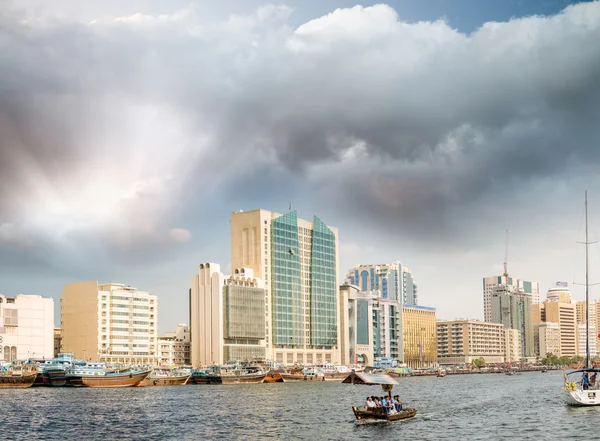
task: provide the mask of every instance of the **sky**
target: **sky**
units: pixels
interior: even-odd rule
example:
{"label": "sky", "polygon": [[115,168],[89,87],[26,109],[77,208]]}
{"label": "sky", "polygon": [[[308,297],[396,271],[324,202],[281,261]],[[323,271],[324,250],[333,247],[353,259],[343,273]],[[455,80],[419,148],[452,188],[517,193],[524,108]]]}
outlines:
{"label": "sky", "polygon": [[[437,308],[438,319],[483,318],[482,277],[501,274],[505,253],[505,231],[509,229],[508,268],[511,276],[539,282],[542,295],[557,281],[584,282],[583,216],[585,190],[589,191],[590,241],[600,235],[600,174],[600,2],[447,0],[366,2],[359,6],[344,0],[295,0],[273,5],[258,0],[184,1],[0,0],[0,292],[6,295],[37,294],[54,297],[58,323],[59,299],[65,283],[89,280],[127,284],[159,295],[159,332],[166,332],[187,321],[189,280],[201,262],[216,262],[230,269],[229,219],[231,212],[259,208],[285,213],[291,204],[305,220],[315,215],[340,230],[340,281],[354,265],[400,261],[411,268],[419,287],[419,303]],[[590,246],[591,282],[600,281],[600,246]],[[572,286],[575,299],[583,299],[583,288]]]}

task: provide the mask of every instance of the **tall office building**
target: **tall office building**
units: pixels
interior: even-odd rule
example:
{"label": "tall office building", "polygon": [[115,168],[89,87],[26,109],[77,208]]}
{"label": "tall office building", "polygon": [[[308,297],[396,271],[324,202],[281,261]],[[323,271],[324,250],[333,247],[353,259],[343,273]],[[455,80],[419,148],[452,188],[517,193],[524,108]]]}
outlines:
{"label": "tall office building", "polygon": [[534,340],[532,322],[531,300],[531,295],[517,289],[515,285],[509,286],[502,285],[495,288],[492,294],[491,301],[491,322],[496,323],[502,323],[506,329],[515,329],[519,332],[520,338],[521,357],[531,357],[535,356],[534,347]]}
{"label": "tall office building", "polygon": [[251,268],[256,276],[265,281],[266,325],[265,329],[266,337],[267,357],[284,364],[303,364],[339,362],[337,314],[336,308],[338,289],[338,233],[336,228],[328,226],[315,216],[312,221],[299,219],[295,210],[283,215],[261,209],[245,212],[236,212],[231,215],[231,248],[232,268]]}
{"label": "tall office building", "polygon": [[410,269],[398,261],[389,264],[359,265],[347,272],[345,283],[352,285],[358,286],[363,292],[380,290],[382,298],[395,300],[403,304],[414,305],[418,305],[418,288]]}
{"label": "tall office building", "polygon": [[9,362],[15,360],[52,358],[54,354],[54,300],[37,295],[18,295],[14,297],[6,297],[0,293],[0,359]]}
{"label": "tall office building", "polygon": [[415,368],[428,368],[437,366],[437,337],[436,314],[435,308],[420,306],[414,306],[404,305],[402,309],[403,333],[403,361],[408,367]]}
{"label": "tall office building", "polygon": [[508,363],[514,362],[518,362],[521,360],[523,352],[522,345],[522,337],[520,331],[516,329],[505,329],[506,344],[505,357],[505,361]]}
{"label": "tall office building", "polygon": [[373,302],[370,296],[363,294],[357,286],[349,285],[343,285],[339,287],[338,306],[339,321],[340,359],[340,363],[345,365],[360,364],[370,366],[374,365],[374,342],[373,311]]}
{"label": "tall office building", "polygon": [[502,286],[505,286],[512,290],[525,293],[531,295],[531,304],[536,304],[540,303],[539,290],[539,283],[514,278],[504,274],[505,275],[487,277],[483,278],[484,322],[495,322],[492,318],[492,296],[496,289]]}
{"label": "tall office building", "polygon": [[248,268],[237,268],[231,276],[224,276],[220,271],[220,265],[213,263],[204,263],[199,265],[199,273],[192,276],[190,295],[191,335],[191,349],[192,365],[196,367],[217,364],[223,364],[231,360],[244,361],[254,358],[266,358],[265,344],[265,292],[262,280],[255,278],[253,270]]}
{"label": "tall office building", "polygon": [[475,320],[455,320],[451,321],[437,321],[437,356],[439,365],[448,365],[471,364],[475,359],[483,358],[486,363],[503,363],[505,360],[506,340],[504,326],[499,323],[488,323]]}
{"label": "tall office building", "polygon": [[75,357],[90,360],[99,360],[111,363],[120,363],[138,365],[156,365],[158,358],[158,301],[156,296],[127,285],[111,283],[107,284],[99,284],[96,280],[65,285],[61,305],[62,351],[74,353]]}
{"label": "tall office building", "polygon": [[[576,316],[578,327],[578,355],[582,356],[586,356],[586,311],[587,309],[585,301],[576,301]],[[589,316],[589,339],[590,353],[593,358],[597,353],[597,316],[596,318],[597,310],[596,305],[593,301],[590,303]]]}
{"label": "tall office building", "polygon": [[546,300],[549,301],[567,303],[572,303],[571,294],[567,282],[556,282],[554,287],[550,288],[547,292],[546,296]]}
{"label": "tall office building", "polygon": [[[559,327],[560,337],[560,356],[577,356],[577,334],[576,305],[572,303],[566,303],[559,301],[552,301],[547,299],[544,303],[537,305],[533,305],[532,310],[532,320],[536,323],[557,323]],[[540,354],[541,357],[546,354]]]}

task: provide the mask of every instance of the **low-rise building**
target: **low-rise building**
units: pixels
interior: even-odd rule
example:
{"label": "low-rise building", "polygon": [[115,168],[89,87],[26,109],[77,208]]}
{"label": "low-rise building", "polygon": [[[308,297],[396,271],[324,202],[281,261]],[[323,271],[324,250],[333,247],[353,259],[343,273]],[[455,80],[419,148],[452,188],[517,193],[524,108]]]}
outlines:
{"label": "low-rise building", "polygon": [[15,360],[21,360],[29,358],[46,359],[53,358],[54,354],[54,299],[35,295],[18,295],[14,297],[7,297],[0,294],[0,359],[9,362]]}
{"label": "low-rise building", "polygon": [[560,357],[560,328],[558,323],[550,322],[539,322],[534,324],[534,343],[536,356],[543,359],[549,353]]}
{"label": "low-rise building", "polygon": [[486,363],[501,363],[505,362],[506,341],[504,325],[497,323],[489,323],[476,320],[461,320],[437,321],[437,360],[440,365],[453,365],[470,364],[476,359],[483,358]]}
{"label": "low-rise building", "polygon": [[159,365],[164,366],[186,366],[191,364],[191,357],[190,332],[189,327],[185,324],[178,324],[175,332],[168,333],[158,338],[158,348],[159,346],[158,361]]}
{"label": "low-rise building", "polygon": [[252,268],[236,268],[232,276],[224,276],[220,271],[220,265],[213,263],[204,263],[199,265],[199,273],[192,276],[190,295],[191,347],[192,365],[196,367],[213,364],[222,364],[230,360],[246,360],[254,358],[266,358],[265,305],[265,293],[263,281],[255,277]]}

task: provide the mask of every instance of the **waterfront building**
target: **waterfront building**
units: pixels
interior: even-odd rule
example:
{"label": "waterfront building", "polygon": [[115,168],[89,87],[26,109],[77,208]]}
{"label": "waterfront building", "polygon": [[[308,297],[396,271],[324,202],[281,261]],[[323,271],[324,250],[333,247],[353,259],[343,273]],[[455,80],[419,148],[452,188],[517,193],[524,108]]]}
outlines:
{"label": "waterfront building", "polygon": [[199,273],[192,276],[190,295],[191,335],[191,349],[192,365],[196,367],[217,364],[223,364],[231,360],[244,361],[253,358],[266,358],[265,331],[265,291],[263,281],[255,277],[252,268],[236,268],[231,276],[225,276],[220,271],[220,265],[213,263],[204,263],[199,265]]}
{"label": "waterfront building", "polygon": [[175,332],[167,333],[163,336],[158,337],[158,363],[162,366],[184,366],[191,365],[191,355],[190,332],[189,326],[185,324],[178,324]]}
{"label": "waterfront building", "polygon": [[483,358],[486,363],[501,363],[505,362],[506,341],[504,325],[500,323],[490,323],[473,320],[460,319],[449,321],[437,321],[437,360],[440,365],[453,365],[470,364],[476,359]]}
{"label": "waterfront building", "polygon": [[295,210],[282,215],[266,210],[257,210],[231,213],[231,248],[232,268],[251,268],[256,277],[264,280],[266,321],[265,326],[267,357],[285,365],[296,364],[339,363],[337,312],[338,290],[338,232],[336,228],[328,226],[315,216],[312,221],[299,219]]}
{"label": "waterfront building", "polygon": [[[543,359],[549,353],[560,356],[560,330],[559,323],[549,322],[536,322],[534,325],[534,343],[536,356]],[[533,306],[539,306],[538,304]]]}
{"label": "waterfront building", "polygon": [[120,363],[134,365],[155,365],[158,360],[157,336],[158,332],[158,301],[156,296],[128,285],[112,283],[100,284],[96,281],[65,284],[61,305],[62,351],[74,353],[75,357],[87,360],[99,360],[109,363]]}
{"label": "waterfront building", "polygon": [[515,329],[505,329],[506,346],[505,353],[505,362],[509,363],[514,362],[520,361],[523,356],[522,342],[522,338],[520,330]]}
{"label": "waterfront building", "polygon": [[343,285],[339,287],[338,307],[339,321],[339,339],[340,363],[345,365],[360,364],[367,366],[372,366],[375,360],[374,351],[373,302],[369,296],[362,294],[358,286],[348,285]]}
{"label": "waterfront building", "polygon": [[[532,309],[532,320],[536,323],[545,322],[558,323],[560,334],[560,356],[567,356],[572,357],[577,355],[577,334],[576,305],[572,303],[564,303],[560,301],[547,300],[543,303],[538,305],[534,305]],[[544,354],[540,354],[542,357]]]}
{"label": "waterfront building", "polygon": [[381,264],[359,265],[348,271],[344,283],[358,286],[362,292],[375,291],[381,291],[381,298],[395,300],[403,304],[414,305],[418,305],[418,288],[410,269],[397,260],[390,264]]}
{"label": "waterfront building", "polygon": [[[587,353],[586,348],[586,329],[587,325],[584,323],[577,323],[577,355],[585,358]],[[590,338],[589,343],[589,347],[590,353],[592,357],[597,354],[596,333],[596,325],[590,322],[589,331]]]}
{"label": "waterfront building", "polygon": [[572,303],[571,293],[568,287],[567,282],[556,282],[554,287],[551,288],[547,291],[546,298],[547,301],[567,303]]}
{"label": "waterfront building", "polygon": [[516,286],[510,285],[500,285],[495,288],[492,293],[491,303],[492,319],[492,323],[502,323],[506,329],[514,329],[518,331],[520,336],[520,342],[521,356],[524,358],[535,356],[534,347],[534,337],[533,333],[531,303],[532,299],[530,294],[520,290]]}
{"label": "waterfront building", "polygon": [[403,359],[399,360],[412,368],[429,368],[437,366],[437,337],[436,314],[435,308],[420,306],[413,306],[405,305],[402,307],[403,339]]}
{"label": "waterfront building", "polygon": [[484,321],[489,322],[494,322],[492,315],[492,297],[494,292],[500,287],[504,286],[517,292],[522,292],[531,295],[531,304],[536,304],[540,303],[539,290],[539,285],[537,282],[527,281],[520,279],[516,279],[505,273],[504,275],[487,277],[483,278],[483,289],[484,311]]}
{"label": "waterfront building", "polygon": [[55,326],[53,335],[54,337],[54,357],[56,358],[61,351],[62,337],[62,331],[60,327],[56,327]]}
{"label": "waterfront building", "polygon": [[26,295],[20,294],[13,297],[8,297],[0,294],[0,360],[8,362],[15,360],[23,360],[29,358],[53,358],[54,352],[54,299],[36,295]]}

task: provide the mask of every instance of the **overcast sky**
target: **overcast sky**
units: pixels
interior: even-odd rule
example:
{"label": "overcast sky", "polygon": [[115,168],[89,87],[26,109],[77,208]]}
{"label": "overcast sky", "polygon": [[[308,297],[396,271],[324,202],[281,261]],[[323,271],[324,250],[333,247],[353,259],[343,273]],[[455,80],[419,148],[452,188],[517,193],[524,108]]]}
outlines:
{"label": "overcast sky", "polygon": [[[560,1],[390,1],[387,5],[365,2],[362,7],[345,0],[295,0],[272,6],[258,0],[182,1],[0,0],[0,293],[42,294],[58,301],[65,283],[88,280],[125,283],[159,295],[161,334],[188,320],[187,299],[190,278],[200,262],[213,261],[230,268],[229,217],[232,211],[262,208],[285,213],[291,201],[299,216],[310,220],[314,214],[340,230],[340,281],[355,264],[386,263],[398,259],[411,268],[418,283],[420,304],[437,307],[439,318],[483,318],[482,277],[502,273],[505,231],[509,229],[509,274],[540,283],[542,294],[558,280],[583,282],[584,249],[575,242],[583,238],[583,190],[590,191],[590,229],[594,239],[600,232],[600,1],[573,5]],[[591,247],[592,281],[600,281],[600,247]],[[575,287],[575,298],[583,298],[582,289]]]}

